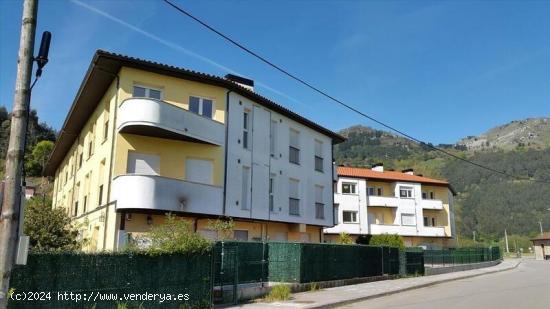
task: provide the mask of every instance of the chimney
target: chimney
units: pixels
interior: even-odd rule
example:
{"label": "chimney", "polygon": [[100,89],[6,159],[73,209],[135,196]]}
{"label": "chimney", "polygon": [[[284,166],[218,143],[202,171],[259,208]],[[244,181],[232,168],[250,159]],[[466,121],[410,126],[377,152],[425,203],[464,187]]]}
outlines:
{"label": "chimney", "polygon": [[412,168],[410,168],[402,170],[402,174],[403,173],[410,175],[414,175],[414,172]]}
{"label": "chimney", "polygon": [[254,91],[254,81],[243,77],[231,74],[224,75],[226,79],[235,83],[251,91]]}
{"label": "chimney", "polygon": [[383,172],[384,170],[383,163],[377,163],[372,165],[371,170],[379,172]]}

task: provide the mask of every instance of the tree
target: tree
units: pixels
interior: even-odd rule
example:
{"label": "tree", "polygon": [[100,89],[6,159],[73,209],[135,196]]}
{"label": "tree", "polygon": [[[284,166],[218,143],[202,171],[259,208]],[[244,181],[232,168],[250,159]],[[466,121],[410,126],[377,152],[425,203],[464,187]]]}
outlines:
{"label": "tree", "polygon": [[32,197],[26,204],[24,212],[24,233],[30,237],[30,248],[34,251],[73,251],[81,249],[82,243],[78,241],[78,232],[76,228],[71,225],[70,219],[63,208],[50,208],[51,202],[50,198]]}
{"label": "tree", "polygon": [[228,240],[233,239],[234,221],[230,218],[228,219],[223,219],[209,220],[209,227],[217,232],[217,239],[220,240]]}
{"label": "tree", "polygon": [[32,176],[39,176],[42,172],[49,157],[54,147],[54,142],[46,140],[42,140],[34,146],[31,154],[28,158],[26,164],[25,162],[27,175]]}

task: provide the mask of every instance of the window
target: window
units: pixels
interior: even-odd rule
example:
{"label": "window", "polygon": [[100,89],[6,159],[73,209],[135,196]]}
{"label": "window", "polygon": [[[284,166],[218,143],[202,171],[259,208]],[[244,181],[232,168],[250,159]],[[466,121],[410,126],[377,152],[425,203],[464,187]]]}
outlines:
{"label": "window", "polygon": [[269,209],[272,213],[273,212],[275,211],[274,206],[274,195],[275,177],[276,177],[275,174],[271,174],[270,176],[269,183]]}
{"label": "window", "polygon": [[98,206],[101,206],[102,205],[103,189],[103,185],[101,185],[99,186],[98,201]]}
{"label": "window", "polygon": [[342,219],[343,223],[357,223],[357,212],[353,211],[343,211],[342,215]]}
{"label": "window", "polygon": [[315,170],[321,172],[323,172],[323,144],[321,141],[315,140],[315,147],[314,145],[315,151]]}
{"label": "window", "polygon": [[434,226],[435,228],[436,224],[436,219],[437,218],[433,217],[431,219],[432,226]]}
{"label": "window", "polygon": [[321,186],[316,185],[315,188],[315,218],[318,219],[324,219],[324,212],[323,193],[323,187]]}
{"label": "window", "polygon": [[186,180],[188,181],[207,184],[213,184],[213,161],[207,160],[187,158],[185,162],[185,172]]}
{"label": "window", "polygon": [[379,187],[377,189],[377,195],[379,196],[383,196],[383,188]]}
{"label": "window", "polygon": [[79,162],[78,164],[79,170],[82,166],[83,160],[83,155],[82,151],[79,155],[79,160],[78,158]]}
{"label": "window", "polygon": [[249,137],[250,117],[250,113],[248,110],[243,113],[243,148],[246,149],[250,149],[249,146]]}
{"label": "window", "polygon": [[103,142],[107,140],[109,131],[108,132],[109,126],[109,120],[107,120],[104,122],[103,131]]}
{"label": "window", "polygon": [[135,152],[129,152],[128,155],[127,172],[130,174],[156,175],[160,175],[160,158],[158,155],[146,154]]}
{"label": "window", "polygon": [[83,204],[83,213],[87,212],[86,211],[87,201],[87,197],[89,196],[85,195],[84,197]]}
{"label": "window", "polygon": [[342,190],[341,190],[343,194],[356,194],[356,183],[342,183]]}
{"label": "window", "polygon": [[423,217],[423,225],[425,226],[429,226],[429,221],[428,217]]}
{"label": "window", "polygon": [[292,163],[296,164],[300,164],[300,155],[299,136],[299,132],[293,129],[290,129],[289,138],[289,162]]}
{"label": "window", "polygon": [[250,167],[244,166],[243,165],[242,176],[242,188],[241,209],[244,210],[248,210],[249,208],[249,202],[248,193],[250,190],[249,183],[251,182],[249,181],[250,175]]}
{"label": "window", "polygon": [[400,198],[412,198],[413,196],[413,192],[412,187],[405,187],[401,186],[399,190]]}
{"label": "window", "polygon": [[271,157],[275,157],[277,141],[277,121],[273,120],[271,121],[270,132],[270,153]]}
{"label": "window", "polygon": [[368,187],[367,190],[368,195],[370,196],[374,196],[375,194],[375,188],[373,187]]}
{"label": "window", "polygon": [[234,239],[238,241],[248,241],[248,231],[246,230],[234,230]]}
{"label": "window", "polygon": [[430,193],[430,199],[435,199],[435,195],[434,192],[430,192],[429,195]]}
{"label": "window", "polygon": [[415,226],[416,224],[415,215],[413,214],[401,214],[401,221],[402,225],[407,226]]}
{"label": "window", "polygon": [[73,216],[77,216],[78,214],[78,202],[77,200],[74,204],[74,212]]}
{"label": "window", "polygon": [[88,158],[90,158],[93,154],[93,137],[90,137],[90,139],[88,143]]}
{"label": "window", "polygon": [[161,90],[159,89],[154,89],[141,86],[133,86],[133,97],[151,98],[154,99],[160,100],[161,98]]}
{"label": "window", "polygon": [[427,199],[427,193],[426,192],[422,192],[422,199]]}
{"label": "window", "polygon": [[289,179],[289,214],[292,215],[299,216],[300,214],[300,208],[299,187],[299,180],[291,179]]}
{"label": "window", "polygon": [[209,99],[192,96],[190,96],[189,99],[189,111],[190,111],[196,114],[201,115],[208,118],[213,118],[213,100]]}

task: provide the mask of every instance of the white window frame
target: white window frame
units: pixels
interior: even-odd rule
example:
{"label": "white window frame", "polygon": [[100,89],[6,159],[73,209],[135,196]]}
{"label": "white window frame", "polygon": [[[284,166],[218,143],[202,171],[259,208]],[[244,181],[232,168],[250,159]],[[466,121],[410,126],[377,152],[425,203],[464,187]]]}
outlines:
{"label": "white window frame", "polygon": [[251,111],[247,109],[246,108],[243,112],[243,127],[242,142],[243,148],[249,150],[251,149],[251,144],[250,146],[251,138],[250,140],[251,134],[250,135],[251,117]]}
{"label": "white window frame", "polygon": [[[401,216],[401,225],[404,226],[415,226],[417,225],[416,220],[416,216],[413,214],[406,213],[402,213]],[[404,217],[411,218],[415,222],[410,224],[405,224],[403,219]]]}
{"label": "white window frame", "polygon": [[[215,101],[211,98],[194,95],[189,95],[188,108],[189,112],[190,112],[195,113],[194,112],[191,111],[191,98],[193,97],[199,99],[199,108],[198,113],[196,113],[194,114],[196,114],[209,119],[214,119],[215,111]],[[207,100],[212,102],[212,113],[211,117],[203,115],[203,108],[204,100]]]}
{"label": "white window frame", "polygon": [[[409,186],[399,186],[399,198],[408,199],[413,199],[414,197],[414,191],[413,187]],[[410,196],[408,193],[407,196],[402,196],[402,191],[405,191],[410,192]]]}
{"label": "white window frame", "polygon": [[277,146],[277,126],[278,128],[277,121],[275,120],[271,120],[270,127],[270,155],[272,158],[276,158]]}
{"label": "white window frame", "polygon": [[[301,139],[300,135],[301,135],[300,131],[293,128],[289,128],[289,163],[300,165],[301,159],[301,154],[300,139]],[[297,160],[292,162],[291,157],[291,153],[292,153],[291,149],[295,150],[297,155]],[[293,133],[297,134],[296,135],[296,144],[292,144],[292,138],[291,138]]]}
{"label": "white window frame", "polygon": [[[150,86],[146,86],[142,84],[134,83],[132,89],[132,97],[135,98],[146,98],[156,100],[163,100],[164,98],[164,92],[162,88],[154,87]],[[145,96],[143,97],[138,97],[134,96],[134,87],[144,88],[145,90]],[[150,90],[160,91],[160,97],[159,99],[153,98],[150,97]]]}
{"label": "white window frame", "polygon": [[[343,210],[342,213],[342,223],[347,224],[355,224],[359,223],[358,218],[358,213],[357,211]],[[346,221],[345,218],[344,213],[351,213],[351,221]]]}
{"label": "white window frame", "polygon": [[[342,182],[341,185],[341,193],[344,194],[353,195],[357,195],[357,183],[353,182]],[[349,184],[350,186],[350,192],[349,193],[345,193],[343,189],[344,185],[346,185]],[[353,190],[351,190],[352,189],[353,187]],[[354,192],[351,192],[352,191]]]}

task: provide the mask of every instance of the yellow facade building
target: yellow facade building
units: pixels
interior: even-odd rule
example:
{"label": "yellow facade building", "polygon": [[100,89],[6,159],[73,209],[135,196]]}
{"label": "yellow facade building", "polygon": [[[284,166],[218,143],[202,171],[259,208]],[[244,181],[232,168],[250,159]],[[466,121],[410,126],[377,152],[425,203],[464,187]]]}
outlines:
{"label": "yellow facade building", "polygon": [[146,233],[153,226],[163,222],[167,212],[192,220],[195,231],[211,238],[217,238],[209,224],[209,220],[229,216],[235,220],[234,237],[240,240],[277,240],[319,242],[323,240],[323,227],[333,226],[333,183],[335,179],[332,154],[332,145],[343,141],[342,137],[308,120],[254,92],[252,80],[230,75],[224,78],[98,50],[95,55],[72,105],[44,173],[54,177],[53,207],[64,207],[81,231],[82,237],[88,240],[87,251],[116,250],[123,247],[130,235]]}

